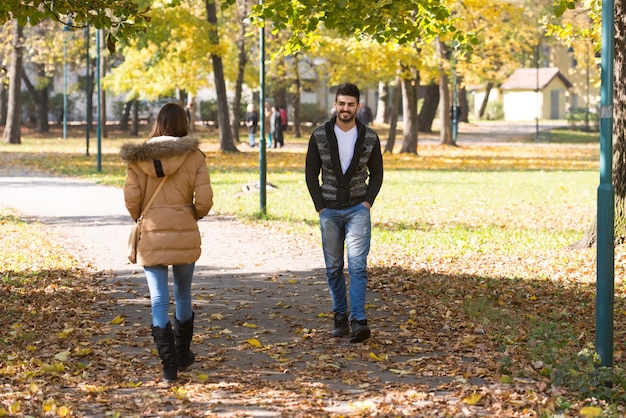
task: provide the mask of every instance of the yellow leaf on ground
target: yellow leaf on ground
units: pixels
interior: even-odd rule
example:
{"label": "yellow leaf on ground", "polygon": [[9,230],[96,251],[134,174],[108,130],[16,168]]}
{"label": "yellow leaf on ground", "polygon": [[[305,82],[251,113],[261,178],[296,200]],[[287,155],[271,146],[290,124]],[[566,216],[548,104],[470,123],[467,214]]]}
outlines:
{"label": "yellow leaf on ground", "polygon": [[209,376],[206,374],[199,374],[197,377],[198,381],[202,382],[206,382],[208,380]]}
{"label": "yellow leaf on ground", "polygon": [[124,322],[125,320],[123,316],[119,315],[118,315],[110,322],[113,324],[120,324]]}
{"label": "yellow leaf on ground", "polygon": [[42,366],[42,370],[45,372],[53,372],[51,373],[58,372],[62,372],[64,371],[64,367],[63,363],[56,362],[51,364],[43,363]]}
{"label": "yellow leaf on ground", "polygon": [[187,397],[187,391],[184,387],[180,386],[181,387],[176,387],[172,388],[173,393],[180,399],[186,399]]}
{"label": "yellow leaf on ground", "polygon": [[57,334],[59,338],[63,339],[68,337],[74,330],[73,328],[68,328],[62,331]]}
{"label": "yellow leaf on ground", "polygon": [[262,347],[262,345],[259,340],[255,338],[250,338],[252,339],[247,339],[246,342],[250,345],[258,348]]}
{"label": "yellow leaf on ground", "polygon": [[255,324],[249,323],[248,322],[244,322],[242,325],[243,327],[250,328],[257,328],[259,327]]}
{"label": "yellow leaf on ground", "polygon": [[71,411],[65,406],[61,406],[57,411],[58,416],[63,417],[67,417],[71,416]]}
{"label": "yellow leaf on ground", "polygon": [[389,358],[388,357],[387,355],[380,355],[380,356],[372,352],[370,352],[369,355],[370,358],[376,361],[385,361]]}
{"label": "yellow leaf on ground", "polygon": [[586,418],[594,418],[599,417],[602,413],[602,409],[598,407],[592,406],[585,406],[587,407],[583,407],[580,411],[580,414]]}
{"label": "yellow leaf on ground", "polygon": [[[49,412],[50,412],[56,407],[55,403],[53,399],[47,399],[43,401],[42,406],[44,413]],[[2,416],[1,413],[0,416]]]}
{"label": "yellow leaf on ground", "polygon": [[215,313],[211,315],[211,319],[218,320],[220,320],[224,318],[224,315],[220,313]]}
{"label": "yellow leaf on ground", "polygon": [[16,402],[10,404],[9,407],[9,412],[12,414],[16,414],[20,412],[21,410],[21,405],[20,401],[16,401]]}
{"label": "yellow leaf on ground", "polygon": [[58,353],[53,357],[57,360],[63,362],[67,361],[71,353],[68,351],[65,351]]}
{"label": "yellow leaf on ground", "polygon": [[81,348],[77,350],[76,349],[75,355],[79,357],[84,357],[92,353],[92,349],[87,347],[85,348]]}
{"label": "yellow leaf on ground", "polygon": [[481,400],[482,396],[482,395],[475,393],[474,393],[469,396],[463,399],[463,402],[469,405],[475,405]]}

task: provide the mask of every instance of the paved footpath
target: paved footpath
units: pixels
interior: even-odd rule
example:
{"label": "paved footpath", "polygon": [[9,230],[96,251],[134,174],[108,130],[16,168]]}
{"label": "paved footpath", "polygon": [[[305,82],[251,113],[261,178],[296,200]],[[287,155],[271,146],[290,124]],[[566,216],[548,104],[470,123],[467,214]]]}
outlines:
{"label": "paved footpath", "polygon": [[[118,275],[124,275],[136,268],[126,260],[125,254],[128,235],[132,222],[124,205],[122,189],[99,185],[89,181],[57,177],[0,177],[0,206],[14,208],[18,213],[59,229],[72,245],[72,249],[78,251],[77,257],[89,262],[97,270],[112,270]],[[320,248],[294,249],[293,242],[285,241],[279,242],[258,232],[256,228],[248,226],[227,217],[210,215],[198,223],[204,241],[202,255],[197,264],[197,269],[217,269],[224,274],[272,274],[279,271],[288,271],[296,267],[300,269],[317,269],[324,265]]]}

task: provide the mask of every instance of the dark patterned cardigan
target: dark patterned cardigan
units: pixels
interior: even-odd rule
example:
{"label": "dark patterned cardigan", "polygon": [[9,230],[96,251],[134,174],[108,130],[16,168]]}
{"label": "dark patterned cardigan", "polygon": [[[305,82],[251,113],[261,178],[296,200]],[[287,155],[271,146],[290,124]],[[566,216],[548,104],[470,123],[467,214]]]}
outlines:
{"label": "dark patterned cardigan", "polygon": [[326,208],[345,208],[364,202],[368,202],[372,205],[382,185],[383,175],[383,163],[379,138],[375,131],[356,120],[358,134],[353,159],[345,174],[342,172],[336,136],[334,132],[336,115],[324,124],[314,129],[311,135],[308,147],[305,170],[307,186],[317,211]]}

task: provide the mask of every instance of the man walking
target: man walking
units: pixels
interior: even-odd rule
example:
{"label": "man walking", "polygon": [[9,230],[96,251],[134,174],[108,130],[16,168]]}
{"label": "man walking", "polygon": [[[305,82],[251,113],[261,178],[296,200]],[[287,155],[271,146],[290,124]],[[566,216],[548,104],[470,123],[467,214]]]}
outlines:
{"label": "man walking", "polygon": [[[310,138],[306,159],[306,183],[315,207],[319,214],[323,250],[326,268],[326,276],[332,300],[332,308],[334,315],[334,326],[330,336],[339,337],[350,334],[350,342],[359,343],[371,337],[365,310],[365,304],[368,278],[367,273],[367,257],[370,249],[371,227],[370,210],[382,185],[383,175],[383,163],[378,134],[356,119],[360,95],[358,87],[350,82],[339,85],[334,104],[335,115],[328,121],[314,130]],[[348,271],[350,279],[349,290],[350,308],[348,309],[346,278],[344,274],[344,243],[347,249]]]}

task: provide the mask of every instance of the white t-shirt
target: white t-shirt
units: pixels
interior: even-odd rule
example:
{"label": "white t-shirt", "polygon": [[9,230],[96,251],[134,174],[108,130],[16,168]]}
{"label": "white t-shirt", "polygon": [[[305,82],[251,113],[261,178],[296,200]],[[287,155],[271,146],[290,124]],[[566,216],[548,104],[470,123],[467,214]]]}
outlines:
{"label": "white t-shirt", "polygon": [[349,130],[345,132],[336,125],[334,127],[334,131],[337,138],[339,156],[343,173],[345,173],[350,165],[354,154],[354,150],[358,135],[358,133],[356,125]]}

